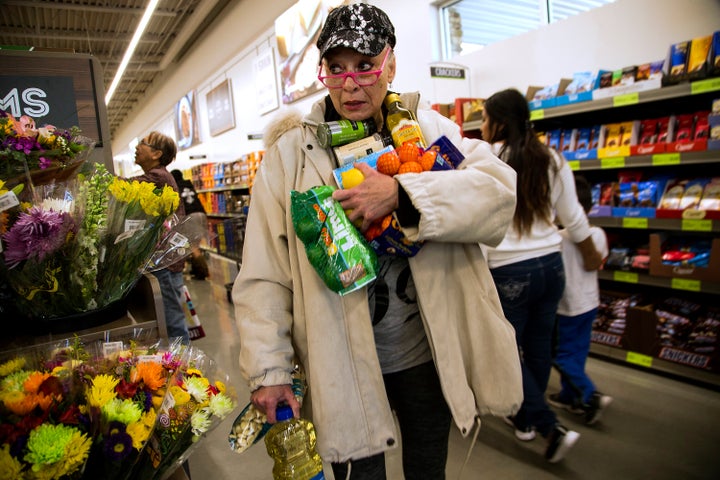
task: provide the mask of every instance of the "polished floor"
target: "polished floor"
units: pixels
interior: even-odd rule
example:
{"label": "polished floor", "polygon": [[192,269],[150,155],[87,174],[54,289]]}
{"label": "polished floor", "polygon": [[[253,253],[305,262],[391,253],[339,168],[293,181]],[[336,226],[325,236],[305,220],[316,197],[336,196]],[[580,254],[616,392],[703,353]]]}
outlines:
{"label": "polished floor", "polygon": [[[472,439],[463,437],[453,427],[447,469],[447,480],[500,479],[504,480],[523,479],[614,480],[637,479],[667,480],[720,479],[720,391],[699,386],[591,357],[588,367],[591,376],[602,391],[614,397],[614,401],[598,424],[589,428],[568,412],[557,413],[564,423],[582,434],[579,441],[564,461],[552,466],[542,459],[544,443],[541,437],[526,443],[515,440],[512,431],[498,418],[486,419],[465,467],[461,473]],[[240,408],[208,435],[189,459],[192,480],[271,480],[272,463],[261,442],[240,454],[234,453],[228,446],[227,438],[233,419],[249,399],[249,392],[236,368],[239,346],[232,305],[227,300],[226,291],[220,282],[191,280],[188,276],[187,285],[207,337],[192,342],[225,368],[239,394]],[[398,449],[388,455],[388,479],[402,480]],[[558,388],[560,378],[553,372],[549,390]],[[326,478],[333,479],[332,472],[326,467]]]}

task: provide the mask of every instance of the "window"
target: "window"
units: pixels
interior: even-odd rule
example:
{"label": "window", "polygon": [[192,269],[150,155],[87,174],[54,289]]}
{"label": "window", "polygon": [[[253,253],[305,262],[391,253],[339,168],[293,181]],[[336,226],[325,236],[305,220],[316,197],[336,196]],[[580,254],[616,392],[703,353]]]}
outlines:
{"label": "window", "polygon": [[455,0],[444,4],[440,7],[443,36],[444,58],[450,58],[459,54],[464,54],[481,49],[485,46],[563,19],[613,2],[615,0]]}

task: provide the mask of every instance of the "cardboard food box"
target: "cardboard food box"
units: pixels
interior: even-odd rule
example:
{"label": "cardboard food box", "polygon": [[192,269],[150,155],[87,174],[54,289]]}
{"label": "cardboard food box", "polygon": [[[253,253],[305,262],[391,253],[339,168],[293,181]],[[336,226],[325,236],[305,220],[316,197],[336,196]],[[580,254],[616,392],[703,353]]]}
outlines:
{"label": "cardboard food box", "polygon": [[657,344],[654,354],[657,358],[667,361],[705,370],[718,371],[720,366],[720,358],[718,340],[718,335],[720,331],[720,310],[714,307],[701,305],[684,299],[671,297],[659,304],[653,312],[656,320],[655,337]]}
{"label": "cardboard food box", "polygon": [[685,263],[681,265],[672,265],[664,264],[662,260],[663,252],[663,243],[669,239],[668,233],[654,233],[650,235],[650,275],[664,277],[688,279],[712,282],[720,282],[720,238],[713,238],[711,241],[710,256],[706,267],[696,266],[689,263]]}
{"label": "cardboard food box", "polygon": [[600,304],[598,310],[598,315],[593,323],[591,337],[591,341],[595,343],[620,348],[625,348],[625,336],[627,321],[628,309],[642,300],[639,296],[630,294],[626,292],[620,292],[601,290],[600,297]]}

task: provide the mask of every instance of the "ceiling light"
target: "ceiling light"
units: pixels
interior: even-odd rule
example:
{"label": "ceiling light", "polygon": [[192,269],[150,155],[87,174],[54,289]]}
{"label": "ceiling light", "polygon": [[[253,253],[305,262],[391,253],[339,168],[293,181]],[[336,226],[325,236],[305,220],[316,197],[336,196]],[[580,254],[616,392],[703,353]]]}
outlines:
{"label": "ceiling light", "polygon": [[133,55],[139,41],[142,36],[147,25],[159,1],[160,0],[150,0],[150,1],[132,38],[125,53],[114,78],[105,96],[105,103],[108,105],[122,77],[129,62]]}

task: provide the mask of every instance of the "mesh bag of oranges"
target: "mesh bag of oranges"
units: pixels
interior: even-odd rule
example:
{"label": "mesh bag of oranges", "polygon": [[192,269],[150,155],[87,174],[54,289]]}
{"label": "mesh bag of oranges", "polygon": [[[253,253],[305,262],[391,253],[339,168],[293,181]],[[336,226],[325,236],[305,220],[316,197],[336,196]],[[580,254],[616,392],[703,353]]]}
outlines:
{"label": "mesh bag of oranges", "polygon": [[[464,157],[446,137],[442,136],[425,150],[412,143],[406,143],[396,150],[389,147],[357,161],[364,161],[381,173],[391,176],[409,173],[420,173],[428,171],[449,170],[457,167],[462,161]],[[401,229],[399,224],[393,215],[389,215],[373,223],[363,235],[375,252],[379,254],[388,254],[409,257],[415,256],[422,246],[422,242],[413,242],[407,239]],[[335,177],[340,188],[351,188],[362,182],[364,178],[361,172],[349,164],[335,170]]]}

